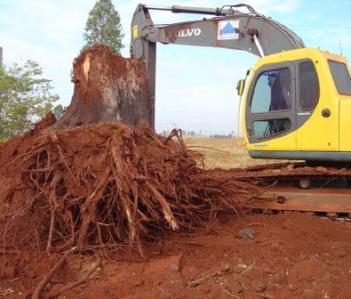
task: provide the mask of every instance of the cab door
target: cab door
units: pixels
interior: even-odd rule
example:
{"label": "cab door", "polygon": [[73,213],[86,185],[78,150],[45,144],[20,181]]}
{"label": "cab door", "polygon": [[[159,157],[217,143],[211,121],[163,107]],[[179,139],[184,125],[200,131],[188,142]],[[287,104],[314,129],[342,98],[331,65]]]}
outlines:
{"label": "cab door", "polygon": [[247,134],[250,145],[250,150],[269,151],[296,151],[296,94],[295,65],[292,63],[280,63],[278,64],[266,65],[258,70],[252,81],[253,83],[248,95],[248,104],[246,108],[246,122]]}
{"label": "cab door", "polygon": [[325,158],[318,153],[329,151],[338,151],[338,101],[327,87],[329,83],[324,80],[329,77],[323,75],[320,65],[321,63],[315,64],[314,60],[306,59],[294,62],[297,73],[297,151],[310,153],[310,158],[319,159]]}

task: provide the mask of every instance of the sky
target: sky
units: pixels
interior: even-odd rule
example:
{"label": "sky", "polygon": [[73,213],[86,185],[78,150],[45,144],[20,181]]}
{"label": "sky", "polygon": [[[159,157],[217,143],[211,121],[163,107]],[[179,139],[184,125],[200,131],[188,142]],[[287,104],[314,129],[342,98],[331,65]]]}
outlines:
{"label": "sky", "polygon": [[[159,132],[176,128],[208,134],[227,134],[238,131],[238,98],[235,87],[238,80],[245,77],[246,71],[256,63],[257,57],[245,52],[216,48],[207,48],[172,45],[158,45],[156,101],[156,128]],[[96,0],[0,0],[0,46],[4,48],[4,64],[9,65],[16,63],[23,63],[29,59],[39,62],[43,69],[45,77],[51,80],[56,92],[60,97],[60,103],[65,106],[69,105],[73,92],[73,85],[70,81],[70,74],[73,60],[78,54],[84,43],[83,36],[85,25],[89,13]],[[239,1],[252,5],[257,11],[282,23],[299,35],[308,47],[315,47],[335,53],[341,53],[351,59],[351,25],[349,14],[351,7],[351,0],[320,1],[316,0],[252,0],[250,1]],[[120,15],[124,34],[124,48],[121,52],[125,57],[129,57],[130,24],[131,18],[139,0],[112,0]],[[219,7],[236,1],[220,0],[176,0],[172,1],[144,0],[143,4],[164,6],[179,5],[210,7]],[[173,14],[169,12],[152,13],[153,21],[161,24],[200,19],[202,15]]]}

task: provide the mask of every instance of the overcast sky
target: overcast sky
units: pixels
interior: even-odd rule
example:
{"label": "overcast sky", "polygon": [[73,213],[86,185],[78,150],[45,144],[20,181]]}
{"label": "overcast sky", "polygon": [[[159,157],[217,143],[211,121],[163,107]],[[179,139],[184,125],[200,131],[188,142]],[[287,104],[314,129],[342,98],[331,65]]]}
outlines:
{"label": "overcast sky", "polygon": [[[237,106],[238,100],[235,89],[237,81],[245,76],[246,70],[256,62],[257,58],[245,52],[221,49],[165,45],[159,45],[158,50],[157,70],[156,123],[158,132],[176,127],[208,134],[219,133],[229,133],[237,130]],[[60,102],[65,106],[70,103],[73,85],[70,81],[70,73],[72,62],[79,52],[83,44],[83,35],[86,19],[96,0],[0,0],[0,44],[4,49],[5,64],[9,65],[15,62],[22,63],[28,59],[39,61],[44,70],[45,76],[53,81],[52,83],[60,97]],[[258,11],[284,24],[297,33],[305,42],[307,46],[317,47],[339,54],[341,42],[344,56],[351,58],[351,25],[350,18],[351,0],[339,0],[324,2],[316,0],[254,0],[245,2],[250,4]],[[132,14],[140,1],[112,0],[120,14],[125,35],[123,55],[129,56],[129,28]],[[176,0],[172,1],[144,0],[144,4],[168,6],[175,4],[208,7],[218,7],[236,1],[220,0]],[[201,16],[187,16],[165,12],[153,14],[155,23],[166,23],[201,18]]]}

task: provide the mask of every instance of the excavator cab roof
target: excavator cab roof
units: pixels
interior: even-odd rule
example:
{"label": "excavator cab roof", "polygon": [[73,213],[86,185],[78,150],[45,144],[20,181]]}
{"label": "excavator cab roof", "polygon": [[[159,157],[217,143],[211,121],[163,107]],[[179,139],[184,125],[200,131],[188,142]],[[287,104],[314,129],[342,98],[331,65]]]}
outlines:
{"label": "excavator cab roof", "polygon": [[257,69],[264,65],[276,63],[280,63],[282,61],[294,61],[304,59],[318,60],[319,59],[336,61],[341,63],[348,64],[346,57],[326,51],[315,48],[300,48],[298,49],[294,49],[273,54],[262,57],[258,60],[254,68]]}

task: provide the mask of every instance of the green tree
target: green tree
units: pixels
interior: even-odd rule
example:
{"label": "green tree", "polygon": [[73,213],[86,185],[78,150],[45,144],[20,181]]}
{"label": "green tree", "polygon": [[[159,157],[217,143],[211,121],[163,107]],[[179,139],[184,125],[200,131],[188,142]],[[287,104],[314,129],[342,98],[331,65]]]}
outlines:
{"label": "green tree", "polygon": [[53,88],[50,83],[52,81],[42,78],[42,69],[37,62],[28,60],[23,66],[16,64],[8,68],[0,68],[0,140],[5,140],[10,137],[24,132],[32,128],[33,124],[45,115],[49,111],[51,110],[55,101],[58,100],[58,96],[51,93]]}
{"label": "green tree", "polygon": [[59,105],[55,106],[52,111],[55,116],[57,120],[61,118],[64,114],[64,112],[65,112],[63,107],[60,103]]}
{"label": "green tree", "polygon": [[124,36],[122,32],[122,27],[120,23],[120,18],[119,14],[116,10],[111,0],[98,0],[89,14],[85,29],[84,38],[86,42],[85,46],[82,48],[84,49],[93,45],[98,44],[109,46],[114,53],[120,53],[120,51],[123,47],[122,40]]}

